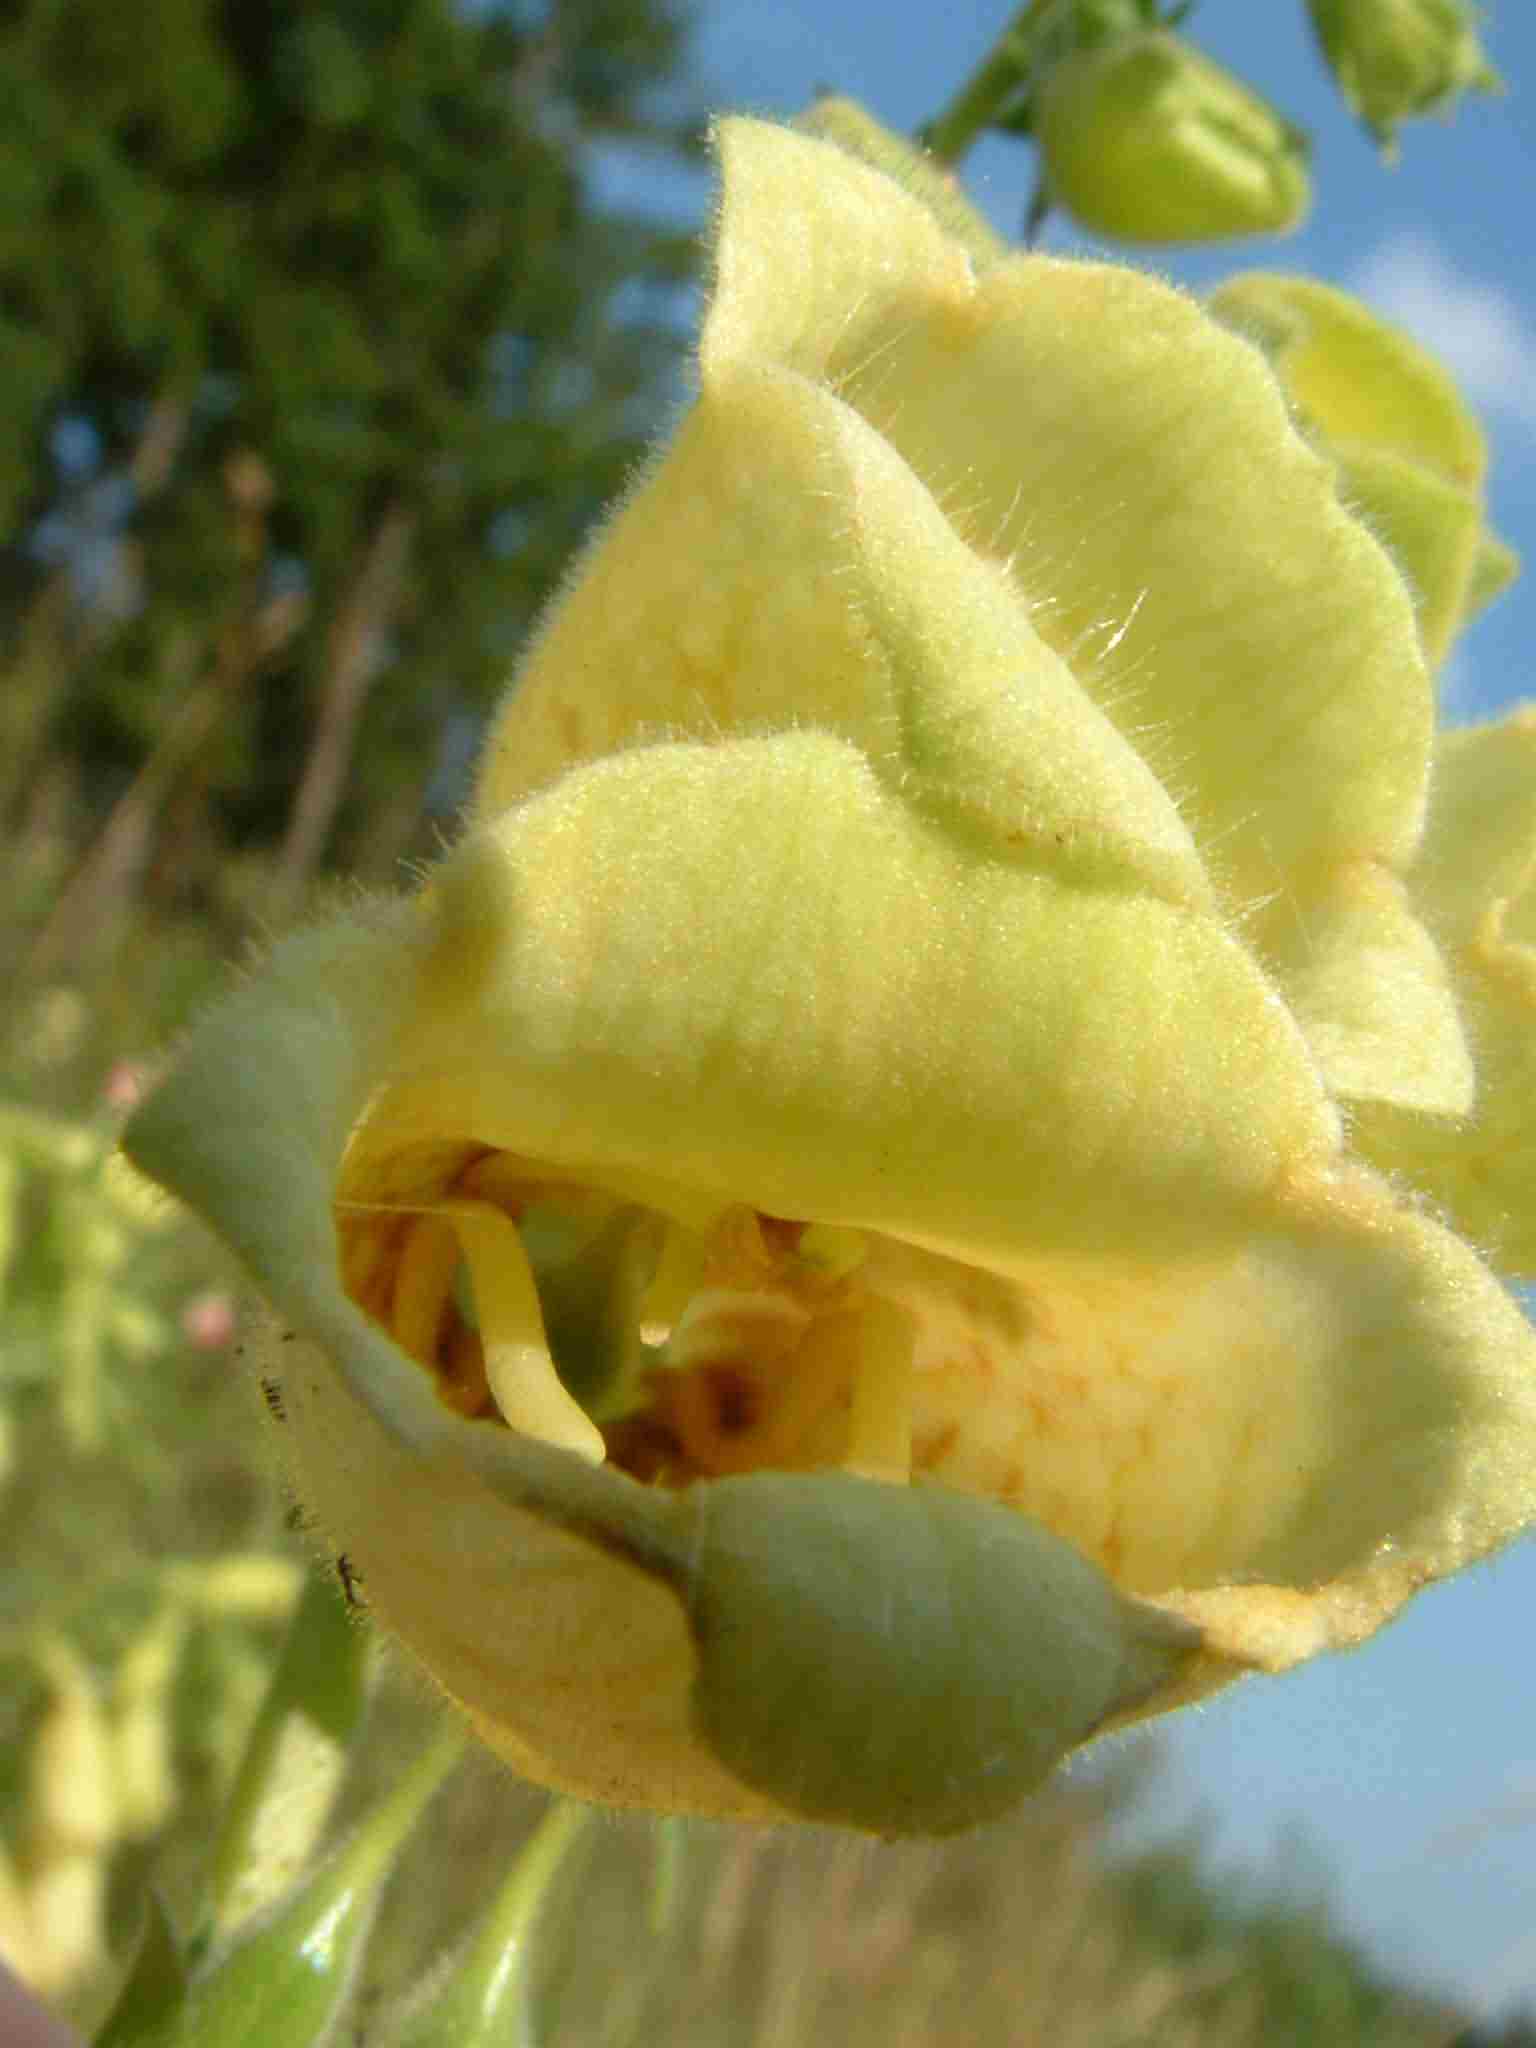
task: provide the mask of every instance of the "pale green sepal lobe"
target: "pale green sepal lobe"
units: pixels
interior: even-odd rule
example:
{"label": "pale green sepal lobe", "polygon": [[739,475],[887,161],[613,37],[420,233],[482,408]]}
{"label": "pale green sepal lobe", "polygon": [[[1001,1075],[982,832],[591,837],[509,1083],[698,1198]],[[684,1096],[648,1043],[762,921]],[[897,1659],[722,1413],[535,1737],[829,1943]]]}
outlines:
{"label": "pale green sepal lobe", "polygon": [[888,1835],[945,1834],[1000,1816],[1110,1717],[1167,1685],[1198,1646],[1198,1633],[1158,1610],[1124,1598],[1084,1555],[1026,1516],[934,1485],[901,1490],[845,1474],[760,1473],[720,1482],[687,1501],[692,1530],[680,1592],[688,1607],[701,1658],[694,1698],[700,1729],[729,1768],[791,1811]]}

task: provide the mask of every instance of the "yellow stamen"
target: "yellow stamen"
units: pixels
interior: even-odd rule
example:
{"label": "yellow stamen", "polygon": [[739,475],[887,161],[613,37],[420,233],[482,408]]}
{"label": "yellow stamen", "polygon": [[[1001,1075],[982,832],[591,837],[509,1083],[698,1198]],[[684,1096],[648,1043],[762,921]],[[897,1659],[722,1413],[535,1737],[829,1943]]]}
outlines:
{"label": "yellow stamen", "polygon": [[407,1229],[394,1276],[390,1316],[391,1330],[399,1346],[420,1363],[435,1369],[445,1314],[461,1256],[454,1229],[441,1215],[434,1213],[417,1217]]}
{"label": "yellow stamen", "polygon": [[518,1215],[528,1196],[533,1179],[528,1163],[512,1153],[501,1151],[484,1154],[462,1170],[455,1185],[470,1197],[498,1204],[514,1215]]}
{"label": "yellow stamen", "polygon": [[516,1225],[502,1210],[489,1203],[455,1200],[444,1211],[457,1234],[473,1287],[489,1387],[509,1427],[601,1463],[606,1456],[601,1432],[559,1381],[547,1343],[533,1272]]}
{"label": "yellow stamen", "polygon": [[663,1342],[700,1288],[706,1251],[705,1240],[698,1234],[671,1223],[665,1229],[657,1266],[638,1310],[643,1333],[648,1342]]}
{"label": "yellow stamen", "polygon": [[471,1417],[481,1413],[491,1396],[485,1365],[483,1346],[478,1332],[458,1321],[445,1349],[439,1386],[440,1397],[457,1412]]}
{"label": "yellow stamen", "polygon": [[342,1228],[339,1238],[342,1276],[346,1292],[380,1322],[392,1322],[395,1276],[404,1235],[413,1219],[401,1216],[345,1218],[348,1227]]}

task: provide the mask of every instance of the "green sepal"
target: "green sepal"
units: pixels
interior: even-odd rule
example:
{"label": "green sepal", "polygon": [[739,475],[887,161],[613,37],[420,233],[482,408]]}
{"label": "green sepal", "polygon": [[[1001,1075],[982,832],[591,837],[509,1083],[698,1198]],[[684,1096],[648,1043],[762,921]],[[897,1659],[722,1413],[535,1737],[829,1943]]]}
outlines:
{"label": "green sepal", "polygon": [[1497,537],[1484,533],[1474,560],[1468,588],[1465,594],[1463,624],[1468,623],[1514,582],[1521,572],[1522,560],[1518,552]]}
{"label": "green sepal", "polygon": [[1427,660],[1438,667],[1469,614],[1468,595],[1482,542],[1482,509],[1477,498],[1391,450],[1343,445],[1335,447],[1341,494],[1391,554],[1413,594],[1421,639]]}
{"label": "green sepal", "polygon": [[365,1708],[369,1638],[353,1622],[337,1586],[311,1572],[292,1617],[282,1651],[238,1769],[215,1850],[210,1888],[210,1935],[223,1935],[286,1891],[310,1861],[332,1808],[353,1737]]}
{"label": "green sepal", "polygon": [[456,1722],[439,1737],[390,1794],[376,1805],[340,1851],[329,1860],[254,1933],[240,1942],[192,1988],[186,2039],[198,2048],[323,2048],[344,2011],[382,1889],[392,1871],[397,1853],[425,1806],[463,1750],[464,1734]]}
{"label": "green sepal", "polygon": [[530,1981],[537,1925],[550,1887],[593,1816],[594,1809],[576,1802],[559,1800],[550,1807],[519,1854],[461,1963],[433,1993],[429,2007],[414,2014],[391,2038],[391,2048],[534,2048],[539,2038],[532,2011]]}
{"label": "green sepal", "polygon": [[173,2048],[182,2037],[187,2014],[188,1972],[182,1949],[159,1894],[151,1887],[146,1890],[144,1923],[134,1960],[109,2014],[94,2039],[94,2048]]}
{"label": "green sepal", "polygon": [[762,1472],[700,1488],[682,1505],[687,1531],[677,1590],[687,1606],[700,1658],[693,1703],[702,1734],[731,1771],[793,1812],[883,1834],[950,1833],[1002,1815],[1096,1729],[1167,1682],[1199,1642],[1195,1631],[1160,1611],[1122,1596],[1089,1558],[1016,1510],[933,1485],[898,1488],[842,1474]]}

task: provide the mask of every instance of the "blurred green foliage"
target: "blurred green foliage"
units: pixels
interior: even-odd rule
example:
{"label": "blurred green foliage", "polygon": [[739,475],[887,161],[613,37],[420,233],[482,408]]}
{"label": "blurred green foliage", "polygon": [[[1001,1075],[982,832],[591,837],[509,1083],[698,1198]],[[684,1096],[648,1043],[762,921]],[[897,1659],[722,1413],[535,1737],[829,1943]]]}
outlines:
{"label": "blurred green foliage", "polygon": [[134,901],[201,904],[230,850],[269,851],[260,911],[284,914],[336,844],[387,869],[415,839],[425,799],[450,815],[469,733],[571,549],[644,448],[675,385],[691,242],[650,218],[594,203],[596,151],[617,145],[678,163],[695,151],[700,114],[679,74],[684,22],[670,0],[157,0],[125,13],[85,0],[15,0],[0,9],[0,420],[0,812],[24,843],[46,849],[36,892],[48,966],[95,949]]}
{"label": "blurred green foliage", "polygon": [[229,1275],[207,1243],[126,1177],[111,1150],[135,1073],[252,929],[290,913],[328,864],[388,874],[453,814],[477,720],[567,556],[650,439],[677,386],[691,243],[648,217],[597,203],[602,151],[639,150],[663,165],[692,161],[701,119],[681,65],[685,19],[672,0],[154,0],[124,13],[87,0],[0,0],[0,818],[12,851],[0,947],[10,993],[0,1044],[0,1941],[52,1995],[91,1994],[132,1930],[148,1865],[173,1899],[195,1893],[208,1814],[227,1794],[299,1573],[299,1541],[252,1438],[249,1391],[231,1367]]}
{"label": "blurred green foliage", "polygon": [[[0,1423],[10,1455],[0,1498],[0,1543],[8,1560],[0,1627],[0,1951],[85,2022],[102,2017],[139,1942],[150,1942],[126,2005],[180,2015],[184,1977],[196,2028],[258,2025],[261,1986],[288,1980],[273,1945],[300,1948],[345,1907],[352,1939],[331,1980],[300,1969],[295,2042],[315,2011],[352,2013],[339,2037],[368,2048],[422,2035],[465,1969],[466,1997],[505,1979],[485,1950],[545,1803],[483,1754],[457,1771],[385,1880],[402,1821],[395,1791],[440,1725],[441,1710],[406,1673],[385,1671],[361,1726],[364,1632],[351,1626],[339,1584],[305,1567],[252,1439],[254,1395],[216,1327],[206,1349],[185,1304],[217,1298],[216,1256],[125,1175],[111,1148],[118,1108],[141,1076],[117,1068],[101,1106],[82,1118],[0,1105],[10,1256],[0,1318]],[[819,2041],[953,2048],[977,2042],[1167,2044],[1167,2048],[1444,2048],[1461,2018],[1391,1982],[1341,1935],[1325,1899],[1291,1878],[1239,1884],[1213,1875],[1199,1830],[1117,1857],[1111,1825],[1138,1807],[1147,1765],[1126,1751],[1107,1775],[1071,1778],[1003,1824],[944,1845],[884,1845],[824,1830],[762,1831],[629,1820],[587,1831],[544,1899],[524,1901],[505,1940],[527,2036],[555,2047],[661,2040],[713,2048]],[[293,1614],[292,1647],[261,1703],[281,1623]],[[43,1037],[31,1057],[80,1048]],[[169,1911],[143,1909],[150,1883]]]}

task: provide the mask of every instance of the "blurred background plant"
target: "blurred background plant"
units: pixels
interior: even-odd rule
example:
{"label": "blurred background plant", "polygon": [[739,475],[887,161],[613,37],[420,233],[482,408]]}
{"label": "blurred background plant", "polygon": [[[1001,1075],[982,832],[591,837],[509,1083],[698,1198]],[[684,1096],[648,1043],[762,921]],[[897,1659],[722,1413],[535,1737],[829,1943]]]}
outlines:
{"label": "blurred background plant", "polygon": [[592,200],[594,146],[689,162],[703,122],[680,71],[684,26],[669,0],[574,0],[553,6],[163,0],[124,16],[91,0],[26,0],[0,9],[0,387],[0,819],[11,851],[0,950],[11,993],[0,1042],[0,1949],[47,1995],[90,2003],[148,1865],[173,1892],[229,1785],[301,1575],[301,1547],[253,1441],[232,1350],[232,1276],[112,1155],[145,1059],[250,935],[292,914],[322,871],[382,879],[433,845],[458,803],[479,717],[570,550],[639,456],[677,390],[692,238]]}
{"label": "blurred background plant", "polygon": [[591,204],[585,154],[599,137],[673,157],[697,148],[699,113],[672,82],[683,32],[668,0],[576,0],[550,8],[418,0],[239,6],[163,0],[123,17],[91,0],[31,0],[0,13],[6,221],[0,240],[7,429],[0,451],[0,588],[8,652],[0,725],[0,803],[26,858],[16,944],[34,972],[108,956],[135,915],[222,917],[225,927],[289,913],[324,860],[378,876],[422,844],[422,816],[451,817],[475,722],[568,552],[649,440],[679,362],[672,298],[693,260],[689,238]]}
{"label": "blurred background plant", "polygon": [[[1320,1894],[1235,1891],[1212,1875],[1198,1836],[1137,1856],[1112,1847],[1142,1788],[1134,1770],[1072,1780],[1003,1828],[936,1850],[615,1821],[551,1848],[540,1800],[480,1758],[390,1804],[397,1760],[421,1749],[430,1706],[394,1673],[369,1691],[357,1651],[253,1442],[249,1390],[233,1370],[235,1276],[114,1157],[115,1132],[157,1048],[244,944],[295,914],[334,876],[388,883],[450,830],[484,713],[569,556],[685,390],[693,237],[604,198],[598,151],[659,177],[697,159],[704,120],[678,0],[151,0],[129,12],[92,0],[0,1],[0,819],[10,851],[0,948],[9,993],[0,1053],[0,1954],[59,2008],[97,2025],[135,1952],[150,2003],[180,1971],[166,1928],[182,1928],[206,1985],[227,1985],[310,1848],[348,1840],[376,1858],[365,1900],[378,1937],[349,1955],[347,2041],[425,2043],[455,1941],[490,1899],[509,1943],[547,1880],[543,1934],[516,1997],[537,2038],[566,2043],[1010,2042],[1445,2043],[1460,2020],[1385,1982],[1340,1936]],[[1040,149],[1037,207],[1110,203],[1079,143],[1090,118],[1162,162],[1175,125],[1203,158],[1218,234],[1286,225],[1307,198],[1299,131],[1181,41],[1177,13],[1143,0],[1032,0],[929,134],[951,163],[988,127]],[[1342,79],[1377,132],[1489,75],[1452,1],[1344,0],[1311,10]],[[1206,116],[1274,174],[1257,218],[1200,125]],[[334,1681],[293,1706],[276,1652],[290,1623]],[[285,1807],[277,1863],[261,1832],[277,1778],[301,1785],[302,1823]],[[336,1911],[335,1863],[297,1914]],[[431,1815],[386,1883],[392,1852],[430,1796]],[[1152,190],[1136,162],[1114,174],[1122,197]],[[1168,79],[1184,97],[1173,124],[1153,104]],[[278,1736],[304,1723],[303,1768]]]}

